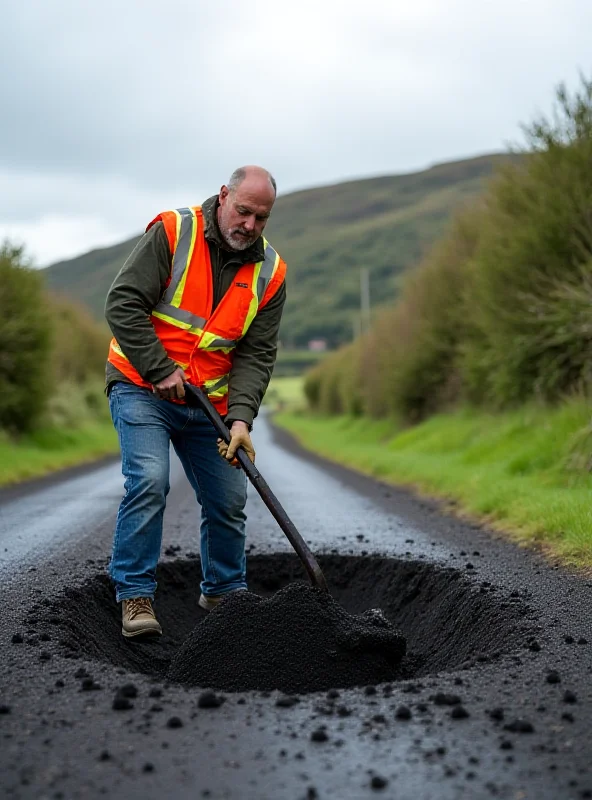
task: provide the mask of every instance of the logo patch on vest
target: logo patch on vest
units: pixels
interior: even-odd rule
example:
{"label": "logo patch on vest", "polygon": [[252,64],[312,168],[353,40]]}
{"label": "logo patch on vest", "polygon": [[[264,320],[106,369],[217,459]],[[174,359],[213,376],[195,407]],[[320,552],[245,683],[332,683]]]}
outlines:
{"label": "logo patch on vest", "polygon": [[235,285],[241,288],[249,288],[249,285],[246,283],[237,282]]}

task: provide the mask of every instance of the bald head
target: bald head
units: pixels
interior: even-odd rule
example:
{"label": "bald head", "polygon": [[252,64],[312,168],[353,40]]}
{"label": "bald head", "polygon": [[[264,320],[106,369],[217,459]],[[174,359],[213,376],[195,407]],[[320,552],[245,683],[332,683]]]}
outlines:
{"label": "bald head", "polygon": [[227,185],[230,191],[234,191],[246,180],[254,186],[260,185],[260,190],[265,191],[271,186],[275,198],[277,191],[276,181],[269,171],[261,167],[253,165],[248,165],[236,169],[231,175]]}
{"label": "bald head", "polygon": [[261,235],[269,217],[276,197],[276,184],[272,175],[262,167],[250,165],[235,170],[229,180],[228,185],[223,185],[219,193],[218,224],[223,237],[228,247],[233,250],[244,250],[256,241]]}

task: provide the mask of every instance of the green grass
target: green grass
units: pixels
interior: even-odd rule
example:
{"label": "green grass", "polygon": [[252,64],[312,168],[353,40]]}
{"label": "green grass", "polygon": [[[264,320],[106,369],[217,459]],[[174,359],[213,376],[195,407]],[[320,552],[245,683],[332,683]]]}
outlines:
{"label": "green grass", "polygon": [[589,472],[592,452],[592,433],[589,404],[574,398],[555,410],[532,407],[513,412],[496,415],[466,410],[434,416],[423,424],[398,432],[392,422],[340,417],[322,418],[305,413],[285,412],[276,415],[275,421],[295,434],[304,446],[328,458],[385,481],[412,486],[424,493],[455,501],[457,512],[486,521],[491,527],[504,531],[521,544],[541,547],[567,564],[588,569],[592,567],[592,477]]}
{"label": "green grass", "polygon": [[73,429],[62,429],[54,427],[43,428],[17,442],[11,440],[4,434],[0,434],[0,486],[11,484],[34,477],[39,477],[57,470],[93,461],[103,456],[118,452],[117,437],[111,422],[99,421]]}
{"label": "green grass", "polygon": [[265,405],[269,406],[274,412],[285,411],[297,412],[303,410],[306,404],[303,389],[303,378],[300,376],[296,377],[273,377],[264,399]]}
{"label": "green grass", "polygon": [[15,439],[0,430],[0,486],[16,483],[23,480],[42,476],[61,469],[90,462],[104,456],[118,452],[117,436],[111,421],[102,379],[96,379],[85,384],[62,382],[59,391],[51,397],[45,415],[43,424],[32,433]]}

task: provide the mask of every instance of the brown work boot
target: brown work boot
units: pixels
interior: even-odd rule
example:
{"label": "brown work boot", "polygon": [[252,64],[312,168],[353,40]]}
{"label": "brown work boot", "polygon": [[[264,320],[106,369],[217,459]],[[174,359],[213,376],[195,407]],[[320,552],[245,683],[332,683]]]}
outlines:
{"label": "brown work boot", "polygon": [[122,634],[126,637],[131,637],[147,635],[161,635],[162,631],[161,627],[156,618],[153,610],[150,598],[146,597],[124,599],[122,602]]}
{"label": "brown work boot", "polygon": [[209,595],[207,596],[202,593],[199,598],[198,605],[202,608],[207,611],[211,611],[218,606],[221,601],[230,593],[237,591],[246,591],[246,589],[243,588],[239,589],[234,589],[229,592],[219,595]]}

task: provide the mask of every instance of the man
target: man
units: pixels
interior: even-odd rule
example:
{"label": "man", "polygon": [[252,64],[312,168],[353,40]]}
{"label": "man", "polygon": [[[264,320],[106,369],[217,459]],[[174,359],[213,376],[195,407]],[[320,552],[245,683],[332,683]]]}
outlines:
{"label": "man", "polygon": [[[126,491],[118,511],[110,570],[117,601],[122,603],[122,634],[131,637],[162,633],[151,604],[156,588],[155,572],[161,548],[163,515],[169,486],[169,447],[171,442],[201,505],[201,552],[202,574],[200,606],[210,611],[226,593],[246,588],[245,532],[246,475],[232,466],[237,448],[243,447],[253,462],[255,458],[250,432],[275,364],[279,326],[285,299],[285,264],[262,235],[276,197],[276,183],[268,171],[251,165],[236,170],[217,196],[211,197],[202,206],[163,212],[153,220],[112,284],[106,300],[106,318],[113,333],[106,372],[110,409],[119,438]],[[186,406],[184,399],[184,382],[203,387],[232,432],[229,447],[217,439],[216,432],[201,410]]]}

